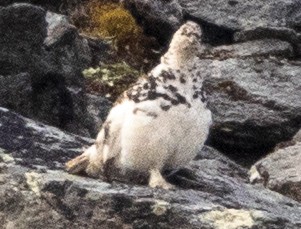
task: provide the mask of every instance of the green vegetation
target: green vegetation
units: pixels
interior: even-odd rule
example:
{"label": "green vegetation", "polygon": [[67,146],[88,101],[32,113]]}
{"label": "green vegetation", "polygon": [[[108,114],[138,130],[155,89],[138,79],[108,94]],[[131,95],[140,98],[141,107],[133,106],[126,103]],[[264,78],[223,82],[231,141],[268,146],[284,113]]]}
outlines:
{"label": "green vegetation", "polygon": [[96,93],[100,94],[107,97],[112,101],[115,101],[121,93],[127,89],[132,84],[139,78],[140,72],[134,69],[125,63],[119,63],[108,65],[103,65],[100,67],[94,68],[90,68],[83,71],[83,74],[87,81],[87,88],[89,92]]}
{"label": "green vegetation", "polygon": [[117,3],[110,0],[87,0],[87,2],[81,5],[79,10],[76,11],[81,13],[74,14],[71,18],[73,22],[83,34],[108,41],[108,43],[112,44],[112,50],[116,55],[117,59],[113,61],[115,63],[124,61],[134,68],[147,72],[156,65],[161,53],[153,52],[153,50],[159,50],[160,47],[155,38],[144,35],[143,30],[138,24],[135,19],[127,9],[125,9],[121,3]]}
{"label": "green vegetation", "polygon": [[83,73],[86,79],[86,85],[88,92],[99,94],[103,96],[107,96],[111,101],[115,101],[122,92],[128,89],[130,85],[134,83],[140,75],[152,69],[157,63],[161,54],[152,50],[159,50],[160,48],[155,38],[144,35],[143,30],[137,23],[135,19],[128,10],[124,8],[122,4],[112,0],[87,0],[81,4],[78,10],[71,17],[73,22],[84,35],[107,41],[111,45],[110,56],[98,67],[86,69]]}
{"label": "green vegetation", "polygon": [[130,12],[123,8],[121,4],[115,3],[103,3],[100,1],[93,0],[88,3],[86,7],[89,19],[89,23],[88,26],[84,27],[83,31],[91,35],[105,39],[112,39],[113,43],[118,50],[124,50],[128,45],[129,47],[126,48],[130,48],[138,43],[140,38],[143,36],[143,31],[137,24]]}

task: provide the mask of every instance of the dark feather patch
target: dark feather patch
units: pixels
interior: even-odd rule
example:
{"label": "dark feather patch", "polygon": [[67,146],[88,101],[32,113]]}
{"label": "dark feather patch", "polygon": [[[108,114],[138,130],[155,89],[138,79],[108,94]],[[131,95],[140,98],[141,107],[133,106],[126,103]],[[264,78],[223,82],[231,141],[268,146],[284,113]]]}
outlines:
{"label": "dark feather patch", "polygon": [[107,121],[103,124],[104,132],[104,137],[103,144],[106,144],[110,136],[110,129],[111,121]]}
{"label": "dark feather patch", "polygon": [[158,116],[159,115],[154,112],[149,112],[140,108],[135,108],[133,111],[134,114],[137,114],[139,111],[145,113],[147,117],[148,116],[153,117],[153,118],[157,118]]}
{"label": "dark feather patch", "polygon": [[163,111],[167,111],[172,107],[169,105],[160,105],[160,106]]}
{"label": "dark feather patch", "polygon": [[[169,83],[166,82],[169,80],[174,80],[177,78],[171,70],[163,70],[159,76],[156,77],[150,73],[145,81],[137,84],[132,88],[127,91],[127,95],[129,99],[137,103],[149,100],[155,100],[161,98],[169,102],[173,105],[186,104],[188,108],[192,106],[187,101],[186,97],[178,92],[178,88],[173,85],[172,81]],[[181,74],[178,79],[181,83],[186,84],[186,74]],[[162,87],[166,89],[166,93],[157,92],[157,88],[158,86]],[[162,109],[167,110],[171,108],[167,106],[163,106]],[[193,90],[196,91],[197,87],[193,85]]]}

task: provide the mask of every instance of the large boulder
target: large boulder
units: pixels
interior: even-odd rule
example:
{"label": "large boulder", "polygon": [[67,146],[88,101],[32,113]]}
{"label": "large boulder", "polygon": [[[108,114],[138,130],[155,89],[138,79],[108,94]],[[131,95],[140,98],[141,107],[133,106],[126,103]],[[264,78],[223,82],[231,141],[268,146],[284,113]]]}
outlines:
{"label": "large boulder", "polygon": [[45,125],[45,124],[28,119],[5,108],[0,108],[0,148],[4,149],[11,153],[11,156],[15,158],[17,164],[25,165],[30,167],[35,166],[47,166],[47,168],[63,168],[63,163],[67,160],[82,152],[82,147],[93,143],[93,140],[75,135],[68,134],[55,127]]}
{"label": "large boulder", "polygon": [[276,149],[276,151],[270,154],[266,157],[260,160],[251,168],[250,173],[250,181],[253,183],[259,183],[272,190],[280,193],[298,201],[301,202],[301,140],[300,142],[301,130],[296,136],[295,136],[293,140],[280,144]]}
{"label": "large boulder", "polygon": [[244,30],[247,28],[266,27],[277,27],[298,28],[301,24],[300,16],[301,16],[300,2],[297,0],[269,0],[265,1],[255,0],[244,0],[238,1],[234,0],[230,0],[226,2],[222,0],[208,0],[204,1],[192,0],[178,0],[178,1],[188,15],[193,17],[201,21],[204,21],[233,31]]}
{"label": "large boulder", "polygon": [[202,148],[196,159],[183,169],[167,174],[166,178],[176,186],[175,190],[169,191],[151,188],[135,183],[122,183],[116,180],[111,183],[85,177],[70,175],[61,170],[62,163],[80,152],[81,145],[91,144],[91,140],[64,133],[57,129],[25,118],[6,109],[0,108],[0,115],[0,205],[0,221],[4,228],[108,228],[202,228],[206,229],[235,228],[301,228],[301,204],[263,187],[255,187],[247,182],[247,171],[214,149],[209,147]]}
{"label": "large boulder", "polygon": [[14,3],[32,3],[35,1],[33,0],[3,0],[0,2],[0,6],[5,6],[10,5]]}
{"label": "large boulder", "polygon": [[107,99],[103,97],[96,95],[91,94],[87,94],[86,96],[87,100],[87,111],[90,117],[92,117],[93,121],[93,123],[95,123],[93,130],[93,137],[96,137],[98,133],[99,132],[104,120],[105,120],[112,106],[112,103]]}
{"label": "large boulder", "polygon": [[214,45],[229,44],[234,42],[270,38],[280,39],[293,43],[297,54],[300,55],[300,42],[301,10],[299,0],[269,0],[265,1],[255,0],[243,0],[239,1],[233,0],[226,1],[220,0],[174,0],[170,1],[160,0],[153,1],[143,0],[131,0],[129,1],[124,1],[135,17],[145,25],[146,31],[152,34],[164,43],[168,42],[174,32],[184,20],[193,20],[200,24],[204,29],[203,38],[206,42]]}
{"label": "large boulder", "polygon": [[47,9],[48,10],[54,11],[59,13],[62,10],[66,10],[67,6],[70,8],[74,6],[88,0],[46,0],[42,1],[36,0],[3,0],[0,2],[0,6],[6,6],[15,3],[28,3],[38,5],[43,7]]}
{"label": "large boulder", "polygon": [[249,165],[253,164],[256,160],[274,147],[278,143],[289,139],[299,130],[301,123],[301,103],[300,92],[301,78],[299,77],[301,73],[301,63],[284,59],[260,57],[246,57],[244,58],[228,58],[222,60],[212,59],[203,59],[199,61],[198,70],[202,74],[206,75],[207,79],[204,83],[204,88],[208,96],[208,105],[213,114],[213,122],[208,143],[216,147],[224,152],[231,152],[233,157]]}
{"label": "large boulder", "polygon": [[292,46],[289,42],[283,41],[276,39],[260,39],[262,40],[257,40],[237,43],[232,45],[223,45],[210,48],[199,54],[199,58],[208,58],[221,60],[231,58],[241,58],[261,56],[261,57],[276,56],[289,58],[294,56],[294,51]]}
{"label": "large boulder", "polygon": [[60,15],[46,11],[42,8],[28,4],[14,4],[6,7],[0,8],[0,29],[1,33],[0,42],[0,74],[1,86],[0,93],[5,99],[0,100],[1,105],[17,111],[26,116],[34,118],[59,127],[72,132],[85,135],[91,134],[91,126],[94,126],[91,118],[87,116],[86,107],[86,103],[84,87],[84,81],[81,71],[91,63],[91,55],[87,40],[80,37],[77,32],[76,28],[70,24],[65,16]]}
{"label": "large boulder", "polygon": [[203,1],[178,0],[186,15],[186,17],[196,20],[206,28],[206,35],[209,42],[217,44],[231,42],[234,40],[250,40],[266,38],[278,38],[299,44],[300,40],[293,40],[290,38],[300,32],[301,19],[301,10],[299,0],[270,0],[266,1],[254,0],[250,1],[246,0],[238,1],[234,0],[230,0],[226,2],[222,0],[212,1],[211,0]]}
{"label": "large boulder", "polygon": [[166,1],[158,0],[127,0],[122,2],[124,3],[126,8],[130,10],[132,14],[136,17],[137,21],[143,26],[145,33],[156,37],[161,44],[166,44],[170,39],[173,34],[181,25],[183,21],[183,14],[182,9],[177,0]]}

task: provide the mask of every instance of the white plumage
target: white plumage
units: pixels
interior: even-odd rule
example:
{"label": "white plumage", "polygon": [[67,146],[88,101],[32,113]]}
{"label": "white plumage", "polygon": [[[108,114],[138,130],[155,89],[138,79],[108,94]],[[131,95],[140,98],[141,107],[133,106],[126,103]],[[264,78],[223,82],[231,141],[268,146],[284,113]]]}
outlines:
{"label": "white plumage", "polygon": [[203,78],[197,67],[197,54],[203,47],[200,42],[201,38],[201,28],[195,23],[187,21],[175,34],[170,44],[168,52],[161,59],[161,63],[149,73],[148,77],[140,79],[132,88],[125,92],[121,102],[116,104],[112,109],[97,138],[95,143],[81,155],[67,163],[66,167],[69,172],[74,173],[84,170],[91,176],[98,176],[105,167],[106,162],[113,158],[117,167],[123,170],[127,169],[150,173],[149,186],[154,187],[168,188],[173,187],[161,176],[161,171],[165,169],[175,169],[185,165],[195,157],[199,146],[203,144],[207,138],[211,121],[211,112],[206,108],[205,97],[202,87]]}

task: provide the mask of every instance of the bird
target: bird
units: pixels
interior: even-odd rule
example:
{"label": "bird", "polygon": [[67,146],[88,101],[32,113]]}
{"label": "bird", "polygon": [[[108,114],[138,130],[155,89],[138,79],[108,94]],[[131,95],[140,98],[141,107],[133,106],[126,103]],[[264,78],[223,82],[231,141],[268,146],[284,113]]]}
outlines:
{"label": "bird", "polygon": [[211,111],[207,108],[207,100],[203,85],[204,77],[198,67],[198,54],[203,49],[201,28],[197,23],[187,20],[175,33],[172,38],[167,51],[161,58],[159,64],[144,77],[140,78],[133,86],[126,90],[113,106],[96,139],[95,143],[87,149],[80,155],[66,163],[66,170],[73,175],[84,171],[88,176],[95,177],[104,172],[107,162],[114,158],[114,165],[122,171],[128,170],[147,173],[149,176],[148,185],[153,188],[171,189],[175,188],[163,177],[162,172],[166,170],[176,170],[188,164],[196,155],[199,148],[207,139],[212,119]]}

